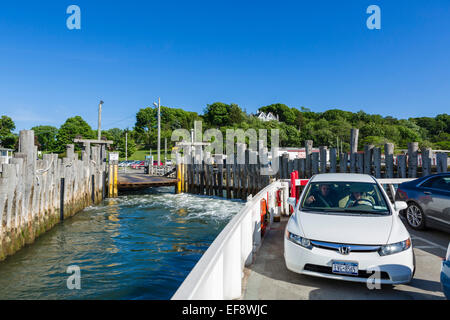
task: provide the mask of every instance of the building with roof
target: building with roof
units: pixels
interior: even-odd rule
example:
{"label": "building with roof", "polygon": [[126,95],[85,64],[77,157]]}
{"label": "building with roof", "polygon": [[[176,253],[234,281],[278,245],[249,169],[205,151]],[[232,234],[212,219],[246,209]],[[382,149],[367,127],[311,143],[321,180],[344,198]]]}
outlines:
{"label": "building with roof", "polygon": [[256,117],[262,121],[279,121],[279,117],[274,115],[273,113],[269,112],[267,114],[263,112],[260,112]]}
{"label": "building with roof", "polygon": [[13,150],[11,149],[0,147],[0,165],[5,163],[9,163],[9,159],[12,158],[13,154]]}

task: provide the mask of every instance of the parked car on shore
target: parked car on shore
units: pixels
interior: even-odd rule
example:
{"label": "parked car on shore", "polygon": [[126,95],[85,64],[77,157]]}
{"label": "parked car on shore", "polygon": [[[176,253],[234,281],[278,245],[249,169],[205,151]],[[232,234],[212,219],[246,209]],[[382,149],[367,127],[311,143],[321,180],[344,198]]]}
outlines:
{"label": "parked car on shore", "polygon": [[139,161],[137,162],[132,164],[131,167],[131,168],[136,169],[140,169],[140,168],[144,167],[144,163],[146,162],[142,161]]}
{"label": "parked car on shore", "polygon": [[407,224],[414,229],[418,230],[422,230],[428,227],[433,227],[441,229],[450,233],[450,173],[440,173],[431,175],[400,184],[397,190],[395,197],[396,201],[406,201],[408,205],[407,209],[401,213],[406,217]]}
{"label": "parked car on shore", "polygon": [[295,205],[295,198],[289,198],[289,202],[295,209],[285,229],[284,248],[284,257],[287,268],[294,272],[319,277],[358,282],[367,282],[375,270],[379,272],[379,284],[398,284],[411,282],[415,271],[415,262],[410,235],[399,217],[399,210],[406,209],[406,202],[396,202],[393,206],[381,185],[372,176],[361,174],[318,174],[311,178],[303,191],[299,201]]}

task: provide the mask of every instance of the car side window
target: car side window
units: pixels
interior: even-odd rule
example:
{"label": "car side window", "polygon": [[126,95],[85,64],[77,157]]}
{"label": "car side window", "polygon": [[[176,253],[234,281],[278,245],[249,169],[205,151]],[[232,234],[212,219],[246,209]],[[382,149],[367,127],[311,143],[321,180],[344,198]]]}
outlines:
{"label": "car side window", "polygon": [[450,177],[441,177],[441,178],[436,184],[434,187],[438,189],[444,190],[446,191],[450,191]]}
{"label": "car side window", "polygon": [[427,188],[432,188],[434,181],[435,181],[440,177],[436,177],[432,178],[428,180],[420,186]]}
{"label": "car side window", "polygon": [[435,177],[425,182],[422,186],[428,188],[438,189],[448,191],[450,191],[450,178],[446,177]]}

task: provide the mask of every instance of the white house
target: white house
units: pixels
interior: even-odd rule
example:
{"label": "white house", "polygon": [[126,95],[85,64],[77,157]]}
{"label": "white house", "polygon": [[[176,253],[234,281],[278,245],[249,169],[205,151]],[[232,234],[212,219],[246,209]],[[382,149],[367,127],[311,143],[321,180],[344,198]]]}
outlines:
{"label": "white house", "polygon": [[[284,148],[277,148],[278,154],[276,155],[280,156],[284,154],[288,154],[289,156],[289,160],[298,159],[305,159],[306,157],[306,151],[304,147],[303,148],[291,147],[288,147]],[[313,153],[319,153],[320,149],[318,148],[314,148],[310,151]],[[329,161],[329,151],[327,148],[327,161]]]}
{"label": "white house", "polygon": [[260,112],[257,117],[262,121],[279,121],[278,115],[276,116],[270,112],[266,114],[267,113],[261,112]]}
{"label": "white house", "polygon": [[13,156],[12,155],[13,150],[11,149],[4,148],[0,147],[0,165],[5,163],[5,164],[9,163],[9,159]]}

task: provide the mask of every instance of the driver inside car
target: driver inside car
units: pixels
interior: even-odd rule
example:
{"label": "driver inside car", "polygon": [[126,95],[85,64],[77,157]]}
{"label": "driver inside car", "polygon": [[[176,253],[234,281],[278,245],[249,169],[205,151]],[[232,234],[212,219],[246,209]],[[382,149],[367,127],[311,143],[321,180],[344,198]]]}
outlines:
{"label": "driver inside car", "polygon": [[348,195],[339,201],[339,207],[343,208],[347,208],[360,205],[367,205],[372,206],[375,204],[375,200],[372,196],[368,195],[364,187],[360,187],[357,185],[353,185],[349,195]]}
{"label": "driver inside car", "polygon": [[337,196],[336,192],[332,189],[331,185],[324,183],[325,184],[320,184],[318,190],[312,192],[312,194],[306,199],[305,204],[309,207],[336,207],[337,203]]}

